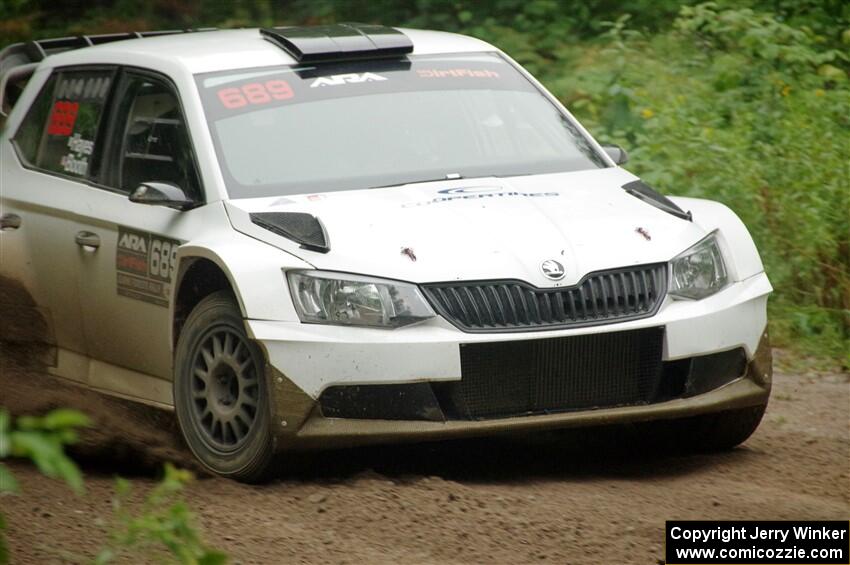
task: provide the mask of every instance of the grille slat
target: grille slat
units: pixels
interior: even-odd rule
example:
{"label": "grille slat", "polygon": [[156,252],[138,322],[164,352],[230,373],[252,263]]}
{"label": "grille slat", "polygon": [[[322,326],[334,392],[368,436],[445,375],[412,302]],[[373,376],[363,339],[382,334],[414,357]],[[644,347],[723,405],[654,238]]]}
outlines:
{"label": "grille slat", "polygon": [[578,287],[578,290],[580,302],[579,302],[581,314],[581,319],[587,319],[588,316],[587,311],[587,301],[585,295],[585,285],[581,283]]}
{"label": "grille slat", "polygon": [[550,295],[544,292],[540,297],[542,301],[542,309],[543,321],[548,323],[554,319],[551,300],[550,299]]}
{"label": "grille slat", "polygon": [[602,315],[605,319],[611,315],[609,299],[609,293],[607,287],[607,277],[603,276],[599,278],[599,281],[602,299],[601,306],[603,313]]}
{"label": "grille slat", "polygon": [[[496,310],[499,314],[499,325],[506,326],[508,322],[503,305],[501,298],[499,297],[498,288],[489,284],[488,286],[482,287],[491,293],[493,299],[492,303],[496,305]],[[486,298],[486,291],[485,296]]]}
{"label": "grille slat", "polygon": [[521,324],[526,325],[530,323],[530,318],[526,302],[521,289],[518,285],[511,285],[510,287],[512,295],[516,297],[515,303],[521,308],[517,311],[518,317],[518,322]]}
{"label": "grille slat", "polygon": [[624,273],[620,273],[619,278],[620,286],[622,294],[622,310],[621,310],[624,315],[628,313],[629,309],[629,292],[626,277]]}
{"label": "grille slat", "polygon": [[[649,297],[649,288],[646,273],[641,271],[640,275],[642,284],[642,289],[644,301],[648,301]],[[639,302],[639,306],[642,310],[643,306],[643,302]]]}
{"label": "grille slat", "polygon": [[469,287],[463,287],[463,290],[468,301],[471,307],[471,310],[474,315],[476,320],[479,324],[484,325],[483,319],[481,313],[474,297],[473,297]]}
{"label": "grille slat", "polygon": [[632,271],[629,274],[632,286],[631,285],[631,289],[630,300],[634,301],[631,306],[631,310],[635,313],[639,312],[639,304],[640,302],[638,294],[638,284],[637,280],[636,273]]}
{"label": "grille slat", "polygon": [[527,297],[528,302],[531,307],[532,317],[531,319],[532,323],[543,323],[543,321],[538,301],[538,296],[532,291],[526,289],[522,289],[523,294]]}
{"label": "grille slat", "polygon": [[516,326],[521,325],[521,323],[518,317],[516,305],[514,301],[509,288],[508,285],[499,285],[504,294],[505,298],[506,310],[510,315],[511,320],[508,325]]}
{"label": "grille slat", "polygon": [[599,318],[599,307],[597,299],[597,295],[595,287],[596,279],[592,278],[588,280],[588,283],[591,301],[591,307],[593,311],[593,319]]}
{"label": "grille slat", "polygon": [[483,305],[487,315],[489,323],[494,325],[497,323],[490,303],[486,298],[486,296],[484,292],[484,288],[480,287],[473,287],[473,290],[477,293],[479,302]]}
{"label": "grille slat", "polygon": [[486,419],[528,414],[647,404],[655,397],[662,372],[663,328],[647,328],[638,330],[547,339],[468,344],[461,347],[462,380],[456,385],[455,404],[460,417],[472,419]]}
{"label": "grille slat", "polygon": [[522,281],[481,281],[423,284],[424,295],[438,312],[464,331],[516,331],[601,324],[652,316],[656,312],[666,292],[666,263],[631,267],[589,274],[573,287],[551,288],[538,288]]}
{"label": "grille slat", "polygon": [[611,314],[617,318],[621,313],[620,308],[620,292],[614,274],[610,274],[605,278],[611,290]]}

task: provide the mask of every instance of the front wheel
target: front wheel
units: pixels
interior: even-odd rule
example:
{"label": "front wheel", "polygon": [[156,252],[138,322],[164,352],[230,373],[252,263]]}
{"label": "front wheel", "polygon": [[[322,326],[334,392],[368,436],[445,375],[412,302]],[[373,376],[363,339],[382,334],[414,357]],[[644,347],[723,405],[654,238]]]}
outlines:
{"label": "front wheel", "polygon": [[220,291],[207,296],[191,312],[179,337],[175,357],[175,371],[173,387],[175,409],[182,434],[189,448],[205,467],[217,474],[245,482],[259,482],[270,472],[273,460],[273,440],[270,423],[269,396],[265,375],[263,354],[247,336],[239,307],[230,292]]}

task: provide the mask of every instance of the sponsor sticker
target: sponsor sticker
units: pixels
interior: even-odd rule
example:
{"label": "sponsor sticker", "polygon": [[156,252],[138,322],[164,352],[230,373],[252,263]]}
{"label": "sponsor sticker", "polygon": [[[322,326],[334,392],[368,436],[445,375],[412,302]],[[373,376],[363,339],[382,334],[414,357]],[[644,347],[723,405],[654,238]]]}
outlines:
{"label": "sponsor sticker", "polygon": [[118,241],[116,255],[117,291],[120,295],[168,308],[171,286],[176,268],[176,255],[180,242],[153,234],[119,227]]}
{"label": "sponsor sticker", "polygon": [[294,93],[289,83],[284,80],[269,80],[264,82],[253,82],[237,87],[231,87],[218,90],[217,95],[219,101],[225,109],[231,110],[253,105],[264,105],[276,100],[281,101],[293,98]]}
{"label": "sponsor sticker", "polygon": [[310,84],[310,88],[314,88],[328,86],[339,86],[347,84],[354,84],[367,82],[384,81],[389,79],[376,73],[370,72],[364,73],[352,73],[333,75],[325,77],[321,77],[316,79]]}
{"label": "sponsor sticker", "polygon": [[51,135],[66,137],[72,134],[79,110],[79,102],[62,101],[61,100],[54,103],[49,122],[47,133]]}
{"label": "sponsor sticker", "polygon": [[501,187],[461,187],[455,188],[445,189],[438,191],[438,196],[429,200],[405,204],[401,207],[405,208],[418,207],[462,200],[473,200],[507,198],[525,198],[554,197],[559,196],[560,192],[521,192],[513,190],[506,190]]}
{"label": "sponsor sticker", "polygon": [[444,69],[427,68],[415,70],[420,78],[499,78],[499,73],[493,70],[487,69],[474,69],[462,68]]}
{"label": "sponsor sticker", "polygon": [[87,77],[81,76],[71,76],[63,77],[57,87],[56,97],[59,99],[67,99],[79,101],[103,102],[108,94],[111,81],[111,76],[100,75]]}
{"label": "sponsor sticker", "polygon": [[93,141],[83,139],[79,133],[76,133],[68,139],[67,145],[70,150],[69,153],[61,157],[60,161],[60,165],[63,171],[82,176],[86,174],[89,162],[87,157],[92,154],[94,145]]}

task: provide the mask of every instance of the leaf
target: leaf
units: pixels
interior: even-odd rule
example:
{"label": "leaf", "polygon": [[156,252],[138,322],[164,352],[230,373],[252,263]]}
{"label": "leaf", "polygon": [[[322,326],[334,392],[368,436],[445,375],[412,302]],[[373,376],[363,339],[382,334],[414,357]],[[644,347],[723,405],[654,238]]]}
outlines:
{"label": "leaf", "polygon": [[17,428],[21,430],[34,430],[42,428],[42,420],[40,417],[30,416],[21,416],[17,418]]}
{"label": "leaf", "polygon": [[82,492],[83,484],[79,470],[72,460],[65,455],[61,444],[57,438],[38,430],[14,431],[11,435],[12,453],[19,456],[28,457],[33,461],[42,473],[50,477],[63,479],[76,493]]}
{"label": "leaf", "polygon": [[94,561],[94,565],[105,565],[111,562],[115,558],[115,554],[113,550],[109,548],[104,548],[99,552]]}
{"label": "leaf", "polygon": [[0,410],[0,459],[5,458],[9,453],[11,449],[11,442],[9,437],[10,429],[10,418],[9,413],[4,410]]}
{"label": "leaf", "polygon": [[205,550],[204,554],[198,559],[198,565],[223,565],[227,563],[228,556],[224,553],[216,550]]}
{"label": "leaf", "polygon": [[59,477],[63,479],[76,494],[82,494],[84,491],[84,485],[82,475],[79,469],[73,461],[63,454],[59,454],[55,463]]}
{"label": "leaf", "polygon": [[91,425],[91,420],[84,414],[76,410],[66,409],[57,409],[52,411],[42,418],[42,424],[45,429],[54,430],[72,428],[87,427]]}
{"label": "leaf", "polygon": [[115,488],[117,496],[121,498],[126,498],[130,494],[131,488],[131,484],[128,480],[121,477],[117,477],[115,483]]}
{"label": "leaf", "polygon": [[0,464],[0,493],[5,492],[18,492],[19,488],[16,480],[14,476],[4,464]]}

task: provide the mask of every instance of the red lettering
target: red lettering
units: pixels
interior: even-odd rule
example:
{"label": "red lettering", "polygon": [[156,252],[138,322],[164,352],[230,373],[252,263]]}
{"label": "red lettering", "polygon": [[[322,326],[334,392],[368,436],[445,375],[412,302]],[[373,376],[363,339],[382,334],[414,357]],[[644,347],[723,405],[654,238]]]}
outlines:
{"label": "red lettering", "polygon": [[293,97],[294,93],[290,85],[285,80],[271,80],[264,83],[252,83],[246,84],[239,88],[232,87],[219,90],[217,93],[219,99],[225,108],[230,109],[237,109],[245,106],[249,104],[254,105],[261,105],[269,103],[272,99],[279,100],[285,100]]}
{"label": "red lettering", "polygon": [[227,88],[218,91],[218,97],[226,109],[236,109],[244,106],[248,103],[238,88]]}
{"label": "red lettering", "polygon": [[265,83],[266,89],[270,92],[272,97],[278,100],[288,99],[293,97],[294,93],[290,85],[285,80],[272,80]]}

